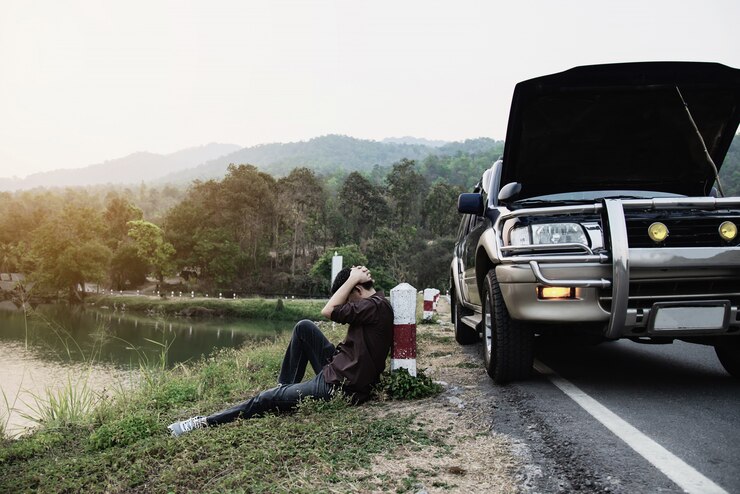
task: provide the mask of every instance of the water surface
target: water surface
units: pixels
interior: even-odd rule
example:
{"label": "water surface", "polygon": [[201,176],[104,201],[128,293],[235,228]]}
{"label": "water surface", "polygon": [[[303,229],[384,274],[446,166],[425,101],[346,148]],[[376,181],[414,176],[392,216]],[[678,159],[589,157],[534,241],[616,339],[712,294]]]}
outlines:
{"label": "water surface", "polygon": [[254,344],[291,330],[292,324],[286,322],[213,318],[199,320],[171,317],[149,317],[117,311],[60,305],[41,306],[25,315],[22,310],[7,310],[15,307],[4,301],[0,307],[0,423],[12,437],[20,434],[35,424],[26,415],[35,415],[36,401],[72,384],[77,386],[86,385],[100,394],[130,384],[141,365],[164,365],[171,367],[178,363],[196,360],[222,348],[231,348]]}
{"label": "water surface", "polygon": [[281,321],[227,319],[219,318],[190,319],[174,317],[148,317],[125,312],[58,305],[39,307],[28,315],[24,315],[23,311],[0,311],[0,342],[19,343],[30,350],[37,358],[50,362],[99,362],[121,367],[138,367],[140,362],[158,361],[162,355],[162,350],[167,347],[166,362],[168,366],[197,359],[210,354],[220,348],[238,347],[271,338],[291,328],[292,324]]}

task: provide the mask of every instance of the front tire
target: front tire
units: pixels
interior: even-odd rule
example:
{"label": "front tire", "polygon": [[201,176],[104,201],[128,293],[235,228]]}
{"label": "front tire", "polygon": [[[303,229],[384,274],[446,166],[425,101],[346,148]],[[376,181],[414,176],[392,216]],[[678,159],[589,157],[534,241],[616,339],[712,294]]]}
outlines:
{"label": "front tire", "polygon": [[732,337],[728,338],[724,338],[714,346],[716,354],[722,365],[729,374],[736,378],[740,378],[740,338],[736,337]]}
{"label": "front tire", "polygon": [[459,345],[468,345],[476,343],[478,340],[478,335],[476,330],[468,326],[462,322],[463,308],[458,300],[454,290],[451,294],[451,302],[452,318],[454,326],[455,339]]}
{"label": "front tire", "polygon": [[484,288],[483,313],[484,343],[483,347],[485,368],[490,377],[498,384],[504,384],[512,381],[526,379],[530,376],[534,358],[533,348],[534,338],[532,330],[526,327],[522,322],[512,319],[504,302],[494,270],[490,270],[485,279]]}

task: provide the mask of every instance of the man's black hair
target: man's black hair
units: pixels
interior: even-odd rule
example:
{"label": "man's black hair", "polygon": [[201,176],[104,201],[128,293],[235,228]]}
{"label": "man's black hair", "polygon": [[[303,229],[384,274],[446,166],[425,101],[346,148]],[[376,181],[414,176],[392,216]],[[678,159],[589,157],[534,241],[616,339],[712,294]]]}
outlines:
{"label": "man's black hair", "polygon": [[[347,267],[339,271],[336,276],[332,285],[331,290],[331,296],[349,279],[351,268]],[[373,280],[358,284],[367,290],[373,287]]]}

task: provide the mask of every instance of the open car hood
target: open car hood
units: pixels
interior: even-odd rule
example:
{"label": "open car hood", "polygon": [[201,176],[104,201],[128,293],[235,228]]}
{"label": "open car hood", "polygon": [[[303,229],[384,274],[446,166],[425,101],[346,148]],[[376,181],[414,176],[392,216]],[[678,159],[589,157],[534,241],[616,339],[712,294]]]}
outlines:
{"label": "open car hood", "polygon": [[715,180],[714,173],[683,102],[687,105],[711,157],[719,169],[740,122],[740,70],[714,63],[682,62],[647,62],[586,66],[518,83],[514,91],[503,156],[502,183],[518,182],[523,185],[518,199],[548,194],[589,190],[649,190],[695,196],[707,195]]}

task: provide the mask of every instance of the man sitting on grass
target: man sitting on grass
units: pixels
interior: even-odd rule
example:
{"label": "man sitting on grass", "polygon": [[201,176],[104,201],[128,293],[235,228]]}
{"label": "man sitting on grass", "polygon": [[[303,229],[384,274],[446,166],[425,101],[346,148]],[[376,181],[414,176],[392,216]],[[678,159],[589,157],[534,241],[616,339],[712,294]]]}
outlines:
{"label": "man sitting on grass", "polygon": [[[304,397],[328,400],[339,390],[351,397],[353,403],[362,403],[369,398],[372,385],[377,383],[382,372],[392,344],[393,310],[382,292],[376,292],[370,272],[365,266],[342,269],[337,275],[332,286],[332,295],[321,314],[339,324],[350,324],[345,339],[335,347],[312,321],[302,320],[296,324],[282,363],[277,386],[262,392],[248,400],[229,409],[205,417],[199,416],[171,424],[168,428],[175,437],[194,429],[226,423],[241,418],[245,419],[271,412],[279,412],[294,409]],[[314,379],[301,383],[309,361],[316,375]]]}

